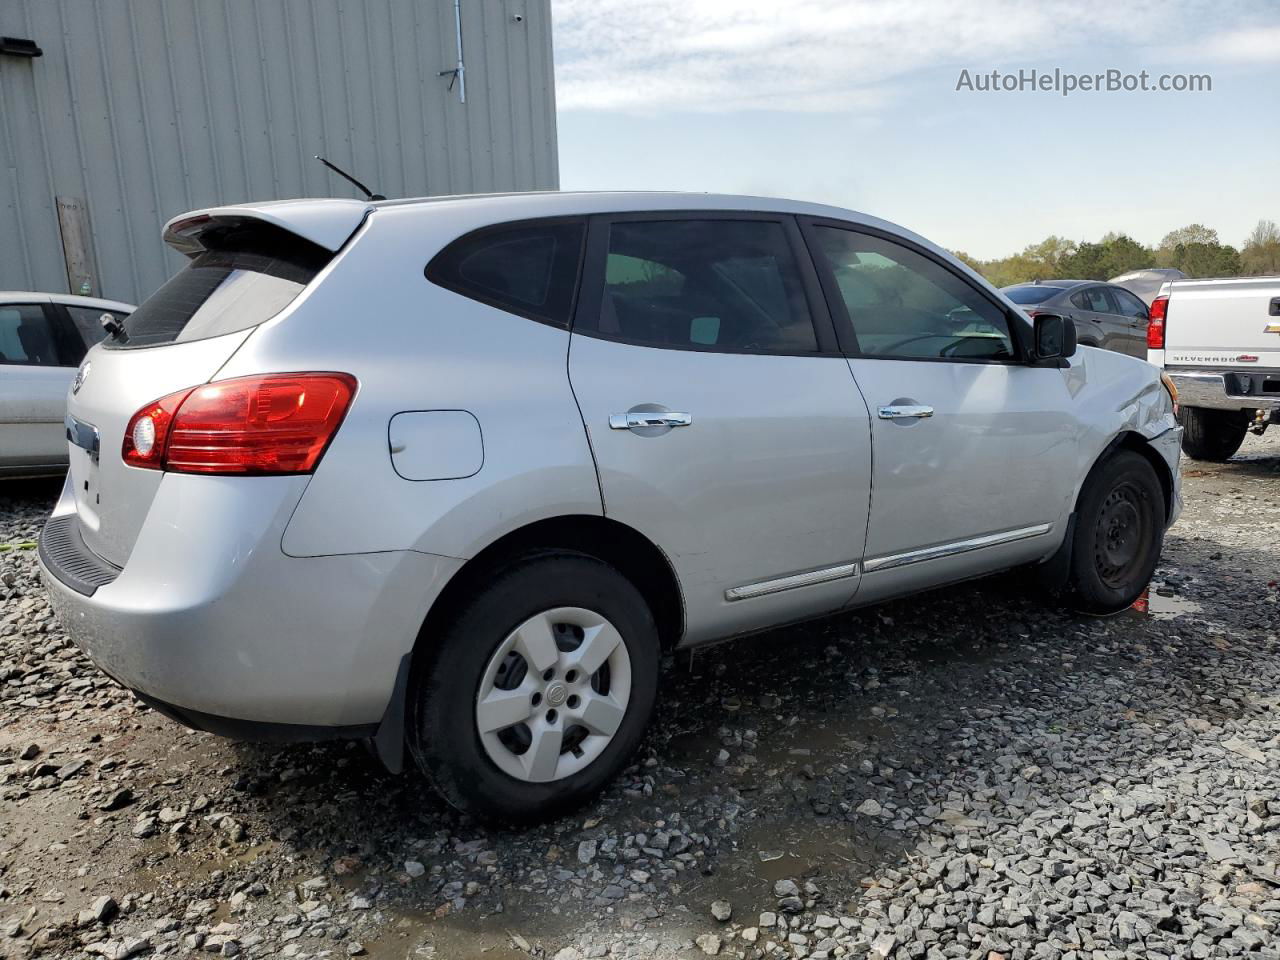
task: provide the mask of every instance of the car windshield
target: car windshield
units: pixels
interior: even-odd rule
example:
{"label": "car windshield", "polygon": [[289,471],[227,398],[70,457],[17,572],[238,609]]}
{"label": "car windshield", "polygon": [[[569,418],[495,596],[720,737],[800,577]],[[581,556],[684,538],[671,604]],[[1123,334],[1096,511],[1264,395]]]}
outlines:
{"label": "car windshield", "polygon": [[1041,303],[1061,292],[1060,288],[1038,285],[1022,285],[1002,289],[1003,293],[1016,304],[1024,305]]}

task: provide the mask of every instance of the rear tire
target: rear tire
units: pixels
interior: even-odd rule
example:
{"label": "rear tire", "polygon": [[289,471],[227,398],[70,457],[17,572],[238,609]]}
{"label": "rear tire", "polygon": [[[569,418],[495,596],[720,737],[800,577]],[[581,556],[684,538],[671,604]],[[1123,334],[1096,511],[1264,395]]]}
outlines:
{"label": "rear tire", "polygon": [[1077,609],[1090,614],[1111,614],[1131,606],[1150,582],[1162,548],[1166,516],[1163,490],[1153,467],[1141,454],[1122,449],[1097,466],[1087,479],[1080,498],[1073,538],[1069,592]]}
{"label": "rear tire", "polygon": [[1178,418],[1184,429],[1181,448],[1191,459],[1210,462],[1225,462],[1236,453],[1242,444],[1251,421],[1247,412],[1189,407],[1180,407]]}
{"label": "rear tire", "polygon": [[520,824],[539,822],[567,813],[593,797],[622,769],[642,739],[655,703],[660,661],[658,633],[650,609],[636,587],[611,566],[581,553],[550,552],[524,557],[499,570],[453,618],[441,636],[424,638],[433,647],[416,660],[409,696],[408,742],[416,763],[446,801],[459,810],[489,820]]}

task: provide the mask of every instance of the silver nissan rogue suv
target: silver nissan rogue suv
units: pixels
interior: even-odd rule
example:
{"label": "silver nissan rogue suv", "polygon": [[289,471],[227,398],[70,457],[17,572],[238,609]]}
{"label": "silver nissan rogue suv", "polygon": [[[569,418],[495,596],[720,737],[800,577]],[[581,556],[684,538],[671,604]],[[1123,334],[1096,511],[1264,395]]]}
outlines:
{"label": "silver nissan rogue suv", "polygon": [[451,804],[481,816],[523,822],[552,816],[592,796],[628,761],[654,709],[662,652],[846,609],[1025,565],[1078,609],[1105,614],[1129,606],[1146,586],[1180,502],[1174,392],[1145,361],[1075,345],[1072,326],[1057,315],[1027,315],[948,253],[895,225],[843,209],[777,200],[711,195],[554,193],[373,202],[306,200],[213,208],[175,218],[164,235],[190,262],[85,358],[68,396],[69,479],[39,543],[43,576],[66,631],[103,670],[160,712],[194,728],[246,739],[370,738],[393,771],[410,756]]}

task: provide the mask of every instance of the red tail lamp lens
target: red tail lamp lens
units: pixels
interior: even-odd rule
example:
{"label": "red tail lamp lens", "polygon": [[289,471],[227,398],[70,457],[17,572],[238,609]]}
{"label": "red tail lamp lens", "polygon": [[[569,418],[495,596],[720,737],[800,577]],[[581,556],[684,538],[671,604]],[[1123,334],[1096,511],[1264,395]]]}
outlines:
{"label": "red tail lamp lens", "polygon": [[162,470],[167,437],[175,414],[190,392],[189,388],[154,401],[135,413],[126,426],[122,454],[124,461],[133,466]]}
{"label": "red tail lamp lens", "polygon": [[1165,329],[1169,296],[1159,296],[1152,302],[1149,312],[1149,319],[1147,329],[1147,344],[1150,349],[1163,349],[1165,342]]}
{"label": "red tail lamp lens", "polygon": [[172,394],[143,408],[130,420],[124,443],[124,459],[129,464],[174,472],[254,475],[308,473],[314,469],[345,416],[357,384],[352,376],[338,373],[308,373],[253,376],[220,381]]}

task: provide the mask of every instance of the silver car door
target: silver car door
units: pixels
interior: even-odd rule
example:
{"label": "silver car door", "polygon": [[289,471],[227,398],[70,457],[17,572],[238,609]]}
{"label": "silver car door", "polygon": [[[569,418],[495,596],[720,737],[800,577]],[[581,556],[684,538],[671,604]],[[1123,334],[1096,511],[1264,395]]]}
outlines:
{"label": "silver car door", "polygon": [[867,520],[871,463],[868,413],[833,334],[794,220],[786,216],[664,213],[592,219],[580,302],[571,339],[569,373],[595,457],[606,515],[640,531],[668,555],[683,589],[689,643],[837,609],[855,593]]}
{"label": "silver car door", "polygon": [[0,303],[0,470],[28,471],[65,466],[68,457],[64,423],[67,392],[76,371],[75,364],[67,364],[67,349],[61,322],[49,302]]}
{"label": "silver car door", "polygon": [[1073,488],[1076,432],[1062,369],[1033,367],[1019,359],[1024,351],[1011,325],[1024,322],[931,253],[884,234],[852,230],[835,223],[812,222],[805,227],[839,330],[851,335],[855,345],[849,364],[870,408],[874,457],[872,502],[858,603],[972,576],[1044,556],[1057,545]]}

